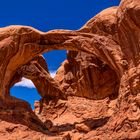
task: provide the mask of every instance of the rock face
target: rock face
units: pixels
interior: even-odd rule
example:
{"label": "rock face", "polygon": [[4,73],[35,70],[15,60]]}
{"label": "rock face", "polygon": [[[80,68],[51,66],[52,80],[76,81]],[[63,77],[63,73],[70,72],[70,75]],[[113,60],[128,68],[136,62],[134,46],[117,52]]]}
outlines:
{"label": "rock face", "polygon": [[39,94],[40,94],[42,98],[47,98],[45,99],[54,98],[52,99],[57,98],[65,99],[67,97],[63,97],[65,96],[60,88],[60,86],[50,75],[49,70],[48,72],[48,67],[45,60],[42,55],[39,55],[34,58],[28,63],[19,68],[13,77],[15,79],[12,79],[11,87],[16,83],[21,80],[22,77],[28,78],[28,79],[32,80],[32,81],[37,89]]}
{"label": "rock face", "polygon": [[117,76],[115,72],[106,64],[99,60],[96,56],[81,52],[82,53],[79,52],[69,51],[67,55],[67,60],[63,62],[62,66],[59,68],[55,77],[55,80],[59,82],[62,88],[66,95],[73,95],[82,97],[86,97],[92,99],[105,99],[103,98],[108,97],[112,98],[113,96],[116,97],[118,93],[119,81]]}
{"label": "rock face", "polygon": [[[86,140],[99,139],[115,140],[122,139],[140,139],[140,75],[140,63],[140,7],[139,0],[122,0],[119,7],[113,7],[105,10],[100,13],[87,22],[81,29],[75,31],[63,30],[56,30],[45,33],[43,33],[30,27],[22,26],[13,26],[2,28],[0,30],[0,121],[0,125],[5,127],[0,132],[1,139],[8,139],[10,134],[12,139],[47,139],[51,138],[68,139],[82,139]],[[35,112],[32,111],[28,103],[25,102],[10,96],[9,88],[17,81],[19,81],[22,76],[26,76],[33,81],[42,97],[50,95],[49,96],[61,98],[61,95],[68,95],[68,100],[66,101],[58,100],[58,102],[53,101],[47,102],[45,99],[42,103],[42,112],[38,114],[41,105],[37,101],[35,104]],[[40,54],[54,49],[65,49],[69,50],[67,58],[58,71],[55,80],[52,80],[49,75],[46,65]],[[45,85],[51,85],[53,92],[45,87]],[[21,132],[20,137],[16,136],[17,132]],[[40,82],[43,84],[42,88],[38,87]],[[25,129],[26,134],[22,133]],[[82,97],[90,98],[90,100],[85,98]]]}

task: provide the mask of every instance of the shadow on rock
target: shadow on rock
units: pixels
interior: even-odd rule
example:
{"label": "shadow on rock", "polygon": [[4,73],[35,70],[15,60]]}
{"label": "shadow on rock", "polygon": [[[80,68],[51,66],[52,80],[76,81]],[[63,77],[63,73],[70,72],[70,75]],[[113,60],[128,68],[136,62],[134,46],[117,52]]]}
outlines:
{"label": "shadow on rock", "polygon": [[32,110],[29,104],[26,102],[22,100],[19,100],[15,98],[18,102],[11,104],[13,103],[8,103],[4,101],[0,100],[0,118],[1,120],[16,124],[20,124],[26,126],[31,129],[39,132],[46,133],[44,134],[48,133],[47,127],[44,124],[35,114]]}
{"label": "shadow on rock", "polygon": [[90,131],[99,128],[97,127],[101,127],[107,123],[109,119],[109,117],[106,117],[98,119],[88,118],[83,121],[78,123],[78,122],[73,123],[75,124],[68,123],[60,125],[53,125],[51,121],[51,125],[50,125],[50,120],[46,120],[48,121],[45,123],[49,124],[49,126],[51,126],[49,129],[50,132],[54,133],[54,135],[57,134],[68,131],[73,131],[71,130],[78,131],[84,133],[86,133]]}

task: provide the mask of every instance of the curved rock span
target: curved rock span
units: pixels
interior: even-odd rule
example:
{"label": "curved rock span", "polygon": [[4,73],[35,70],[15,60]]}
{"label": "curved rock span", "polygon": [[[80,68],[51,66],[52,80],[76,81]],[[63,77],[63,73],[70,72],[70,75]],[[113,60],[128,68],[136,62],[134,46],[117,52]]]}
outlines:
{"label": "curved rock span", "polygon": [[[22,26],[11,26],[0,29],[0,104],[1,124],[5,124],[7,123],[13,128],[9,128],[4,127],[2,138],[6,139],[10,132],[13,139],[18,137],[15,134],[18,127],[22,133],[22,128],[26,129],[26,133],[31,134],[32,135],[20,136],[20,139],[27,139],[48,138],[53,136],[62,139],[86,139],[90,140],[95,139],[109,139],[113,140],[124,139],[140,139],[140,63],[140,7],[139,0],[122,0],[119,6],[110,8],[103,11],[91,19],[80,29],[75,31],[67,30],[55,30],[44,33],[30,27]],[[10,87],[14,85],[16,82],[20,81],[22,77],[25,77],[32,80],[43,99],[41,103],[35,102],[35,113],[33,113],[28,103],[15,98],[10,95]],[[67,58],[58,70],[56,77],[52,79],[49,74],[47,66],[41,54],[53,50],[60,50],[62,49],[70,50],[68,51]],[[68,97],[68,101],[57,100],[60,99],[65,99]],[[25,127],[27,126],[31,129],[29,130]],[[55,99],[55,103],[51,101]],[[36,133],[33,131],[39,131]]]}

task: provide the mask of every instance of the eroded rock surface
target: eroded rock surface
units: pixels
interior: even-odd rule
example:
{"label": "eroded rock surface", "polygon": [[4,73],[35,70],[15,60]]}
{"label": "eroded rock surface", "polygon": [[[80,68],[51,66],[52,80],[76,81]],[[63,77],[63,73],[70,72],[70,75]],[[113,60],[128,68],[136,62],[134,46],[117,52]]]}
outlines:
{"label": "eroded rock surface", "polygon": [[91,55],[83,52],[79,53],[78,52],[70,51],[67,55],[67,60],[65,60],[60,68],[59,68],[55,77],[55,80],[59,82],[62,88],[67,96],[73,95],[82,97],[86,97],[92,99],[104,99],[105,97],[116,98],[118,94],[119,82],[118,78],[115,72],[105,63],[99,60],[95,55]]}
{"label": "eroded rock surface", "polygon": [[[82,139],[86,140],[99,139],[103,140],[134,139],[140,139],[140,67],[139,63],[140,59],[140,7],[139,0],[122,0],[119,7],[113,7],[105,10],[100,13],[87,22],[81,29],[75,31],[65,30],[56,30],[45,33],[41,32],[30,27],[22,26],[13,26],[2,28],[0,30],[0,112],[1,126],[4,126],[4,130],[0,130],[0,135],[2,139],[7,139],[11,136],[12,139],[30,139],[33,135],[32,139],[52,139]],[[55,50],[65,49],[69,50],[68,58],[59,69],[55,79],[60,83],[56,86],[64,91],[65,96],[69,94],[68,101],[49,102],[49,104],[44,101],[42,111],[42,113],[38,114],[40,105],[37,101],[35,104],[35,112],[33,112],[27,103],[10,96],[9,89],[16,73],[19,69],[25,66],[30,67],[34,61],[33,59],[42,53],[57,49]],[[22,135],[22,128],[26,129],[26,133],[32,134],[20,137],[15,134],[18,130]],[[41,82],[45,83],[48,78],[44,78]],[[43,70],[40,72],[48,71],[42,66]],[[70,51],[80,51],[80,53],[75,53]],[[38,82],[39,81],[35,81],[36,87]],[[82,98],[84,97],[89,97],[90,99]],[[37,134],[33,132],[38,131]],[[57,92],[56,95],[60,96]],[[41,91],[40,93],[46,93]],[[35,76],[32,80],[37,77]],[[74,97],[70,95],[75,95]]]}
{"label": "eroded rock surface", "polygon": [[40,94],[42,98],[46,98],[58,99],[56,98],[66,99],[66,97],[63,93],[62,89],[60,87],[59,83],[54,80],[50,75],[49,70],[48,72],[48,67],[45,60],[42,55],[39,55],[34,58],[28,63],[19,68],[14,76],[14,80],[13,78],[11,86],[15,84],[16,82],[21,80],[22,77],[28,78],[28,79],[32,80],[32,81],[37,89],[39,94]]}

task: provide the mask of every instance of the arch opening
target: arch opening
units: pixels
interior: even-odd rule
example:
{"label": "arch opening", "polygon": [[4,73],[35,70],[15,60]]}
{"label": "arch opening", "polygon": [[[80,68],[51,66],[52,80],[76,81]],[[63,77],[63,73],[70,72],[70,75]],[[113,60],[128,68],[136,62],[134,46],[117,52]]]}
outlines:
{"label": "arch opening", "polygon": [[17,98],[25,101],[29,103],[32,109],[34,109],[34,103],[36,100],[40,100],[41,98],[41,97],[37,90],[32,81],[26,78],[22,77],[22,80],[19,82],[15,83],[15,84],[12,88],[11,86],[10,92],[11,96],[13,96]]}
{"label": "arch opening", "polygon": [[55,51],[51,51],[43,54],[44,57],[47,65],[48,65],[48,69],[50,74],[52,78],[54,78],[58,69],[61,65],[64,60],[67,59],[67,51],[65,50],[53,50]]}
{"label": "arch opening", "polygon": [[[64,50],[60,51],[52,51],[48,53],[43,54],[43,58],[42,56],[38,56],[33,59],[33,60],[20,68],[19,68],[14,76],[12,83],[15,83],[11,86],[10,91],[11,96],[13,96],[19,99],[20,99],[27,101],[31,106],[33,110],[34,108],[34,104],[35,100],[40,100],[42,97],[47,96],[48,92],[50,95],[50,90],[54,89],[54,90],[59,92],[59,88],[52,79],[53,79],[57,70],[61,64],[66,58],[66,51]],[[44,77],[41,76],[42,72],[44,75]],[[48,73],[49,70],[50,76]],[[18,82],[19,81],[21,82]]]}

